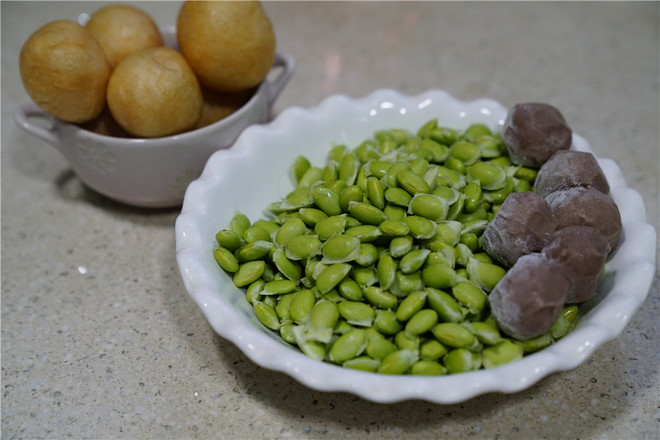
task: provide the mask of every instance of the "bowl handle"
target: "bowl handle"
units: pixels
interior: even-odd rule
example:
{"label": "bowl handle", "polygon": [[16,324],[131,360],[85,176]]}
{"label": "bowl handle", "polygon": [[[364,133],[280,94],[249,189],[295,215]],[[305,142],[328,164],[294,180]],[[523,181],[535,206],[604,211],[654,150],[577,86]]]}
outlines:
{"label": "bowl handle", "polygon": [[[20,107],[15,111],[14,116],[15,121],[22,129],[51,144],[59,148],[58,138],[55,132],[59,125],[59,122],[52,116],[42,110],[34,103],[29,103]],[[51,121],[52,126],[49,128],[45,128],[30,121],[33,117],[45,118]]]}
{"label": "bowl handle", "polygon": [[281,67],[282,69],[278,76],[271,80],[267,80],[267,98],[269,107],[271,107],[293,75],[296,68],[296,63],[294,58],[288,54],[278,52],[275,56],[274,64],[274,68]]}

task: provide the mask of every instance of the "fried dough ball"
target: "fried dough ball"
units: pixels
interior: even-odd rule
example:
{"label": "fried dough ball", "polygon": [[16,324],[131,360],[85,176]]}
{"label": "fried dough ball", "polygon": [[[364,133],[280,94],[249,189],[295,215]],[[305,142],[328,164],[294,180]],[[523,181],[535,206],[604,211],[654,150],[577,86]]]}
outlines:
{"label": "fried dough ball", "polygon": [[173,49],[164,46],[148,49],[131,55],[123,60],[113,72],[109,80],[107,96],[110,109],[117,122],[129,133],[138,137],[157,137],[170,135],[186,131],[194,128],[201,115],[203,102],[200,86],[192,70],[182,55]]}
{"label": "fried dough ball", "polygon": [[87,30],[92,34],[104,51],[113,70],[126,56],[145,49],[164,45],[160,31],[150,16],[141,10],[132,6],[115,4],[102,7],[94,12],[86,25]]}
{"label": "fried dough ball", "polygon": [[251,89],[235,92],[217,92],[202,86],[202,93],[204,100],[202,114],[195,128],[200,128],[214,123],[234,113],[250,100],[256,90]]}
{"label": "fried dough ball", "polygon": [[180,9],[177,20],[177,37],[182,52],[199,78],[201,84],[215,91],[237,91],[254,87],[264,79],[273,65],[275,55],[276,41],[271,23],[259,1],[186,1]]}
{"label": "fried dough ball", "polygon": [[23,45],[19,58],[19,69],[25,89],[36,104],[46,112],[66,122],[81,123],[96,118],[106,103],[106,88],[110,73],[110,67],[103,50],[91,34],[82,26],[70,20],[57,20],[43,26],[33,33]]}

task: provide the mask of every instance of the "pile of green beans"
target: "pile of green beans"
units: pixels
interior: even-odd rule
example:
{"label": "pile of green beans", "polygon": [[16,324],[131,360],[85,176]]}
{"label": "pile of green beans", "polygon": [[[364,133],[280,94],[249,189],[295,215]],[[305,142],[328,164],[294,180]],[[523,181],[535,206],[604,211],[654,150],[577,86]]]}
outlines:
{"label": "pile of green beans", "polygon": [[577,306],[568,306],[549,333],[529,341],[516,341],[501,333],[489,310],[488,294],[506,272],[481,249],[479,237],[507,196],[513,192],[532,190],[537,170],[511,164],[500,136],[482,124],[473,124],[462,132],[438,125],[438,120],[430,120],[415,133],[400,129],[382,130],[352,149],[344,145],[331,146],[325,166],[313,166],[303,155],[296,158],[291,169],[296,188],[284,198],[269,205],[263,218],[252,222],[238,211],[228,226],[217,233],[213,254],[220,267],[233,276],[234,285],[245,289],[247,298],[260,322],[312,358],[356,369],[387,374],[439,375],[496,367],[543,348],[570,331],[575,321]]}

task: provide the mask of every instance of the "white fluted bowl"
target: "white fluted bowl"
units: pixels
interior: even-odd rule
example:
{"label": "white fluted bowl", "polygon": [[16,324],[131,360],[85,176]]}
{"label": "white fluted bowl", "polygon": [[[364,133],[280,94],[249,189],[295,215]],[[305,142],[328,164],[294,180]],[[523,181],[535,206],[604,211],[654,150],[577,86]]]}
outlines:
{"label": "white fluted bowl", "polygon": [[[294,188],[287,171],[297,155],[304,154],[313,164],[323,165],[331,145],[339,143],[352,147],[369,138],[379,129],[402,128],[416,131],[423,123],[436,117],[443,126],[461,129],[475,122],[484,123],[498,131],[504,123],[507,108],[487,98],[463,103],[441,90],[432,90],[412,97],[390,90],[378,90],[365,97],[354,99],[344,96],[331,96],[313,109],[289,108],[268,124],[252,126],[242,133],[232,148],[214,153],[199,178],[191,183],[186,192],[182,210],[175,227],[177,260],[185,287],[217,333],[233,343],[253,361],[262,367],[283,372],[305,385],[316,390],[349,392],[375,402],[394,402],[409,399],[419,399],[439,403],[455,403],[489,392],[511,393],[525,389],[551,373],[573,368],[583,362],[602,344],[618,336],[647,296],[655,271],[656,230],[647,222],[643,200],[637,192],[628,188],[618,166],[610,159],[598,159],[611,186],[611,195],[622,213],[623,233],[619,247],[606,265],[607,278],[601,285],[596,297],[581,306],[582,317],[579,325],[573,332],[549,347],[522,359],[493,369],[436,377],[392,376],[356,371],[311,359],[286,343],[259,323],[245,297],[244,291],[235,287],[230,276],[223,272],[213,258],[214,236],[217,231],[227,226],[236,211],[243,212],[253,221],[261,217],[268,204],[281,198]],[[572,149],[593,152],[585,139],[574,133]]]}

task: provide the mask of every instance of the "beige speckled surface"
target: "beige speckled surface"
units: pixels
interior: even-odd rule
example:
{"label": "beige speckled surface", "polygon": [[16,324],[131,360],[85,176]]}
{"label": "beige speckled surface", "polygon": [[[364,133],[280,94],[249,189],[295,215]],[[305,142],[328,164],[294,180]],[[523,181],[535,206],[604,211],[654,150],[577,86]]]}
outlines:
{"label": "beige speckled surface", "polygon": [[[30,33],[48,21],[93,11],[100,3],[70,2],[2,2],[2,438],[505,438],[656,439],[660,437],[660,300],[657,277],[647,300],[619,338],[605,345],[577,369],[548,377],[524,392],[512,395],[490,394],[460,404],[445,406],[413,401],[387,405],[374,404],[346,394],[330,394],[309,390],[286,376],[256,367],[233,346],[216,336],[184,289],[175,263],[173,226],[178,210],[142,210],[116,204],[82,187],[58,151],[15,127],[11,113],[16,106],[29,101],[18,76],[17,61],[20,47]],[[276,104],[276,113],[291,105],[313,106],[334,92],[360,96],[384,86],[409,94],[440,87],[462,99],[489,97],[508,105],[523,101],[546,101],[560,108],[575,131],[586,137],[599,156],[612,158],[620,165],[629,185],[644,196],[650,221],[657,229],[660,162],[659,105],[659,3],[358,3],[271,3],[265,5],[276,30],[279,49],[297,57],[298,72]],[[162,26],[174,24],[180,2],[152,2],[139,4]]]}

